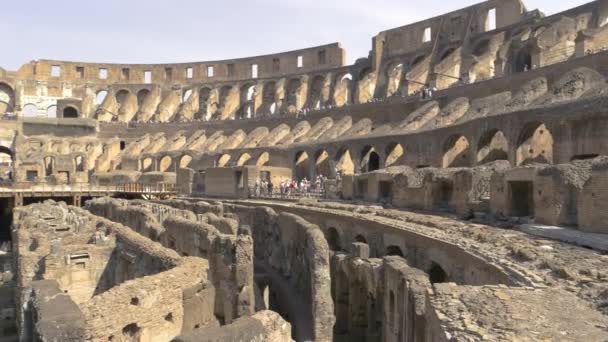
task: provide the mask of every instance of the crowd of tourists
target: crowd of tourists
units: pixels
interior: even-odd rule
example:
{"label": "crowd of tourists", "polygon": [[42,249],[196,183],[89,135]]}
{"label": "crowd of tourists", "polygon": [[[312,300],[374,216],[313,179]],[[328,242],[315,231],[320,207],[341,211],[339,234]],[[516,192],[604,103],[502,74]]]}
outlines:
{"label": "crowd of tourists", "polygon": [[250,189],[250,197],[259,198],[267,197],[272,198],[285,198],[314,197],[322,196],[325,192],[325,185],[327,180],[327,176],[318,175],[313,181],[305,177],[299,181],[292,179],[283,180],[277,184],[273,184],[272,180],[264,179],[258,179]]}

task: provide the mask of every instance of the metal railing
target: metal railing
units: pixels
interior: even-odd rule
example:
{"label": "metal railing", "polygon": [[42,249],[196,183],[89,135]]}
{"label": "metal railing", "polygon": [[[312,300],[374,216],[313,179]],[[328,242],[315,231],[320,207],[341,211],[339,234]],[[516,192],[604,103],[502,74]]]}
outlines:
{"label": "metal railing", "polygon": [[168,194],[177,193],[177,188],[175,184],[165,183],[156,183],[152,184],[134,183],[111,185],[97,185],[86,183],[81,183],[61,185],[40,184],[24,182],[16,182],[12,183],[0,183],[0,193],[15,193],[15,192],[28,194],[29,193],[80,193],[103,194],[125,193],[136,194]]}

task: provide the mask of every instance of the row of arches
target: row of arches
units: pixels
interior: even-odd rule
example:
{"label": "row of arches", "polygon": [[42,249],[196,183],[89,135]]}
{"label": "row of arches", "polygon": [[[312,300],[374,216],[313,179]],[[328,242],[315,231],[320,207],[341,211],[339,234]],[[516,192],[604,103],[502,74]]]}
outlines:
{"label": "row of arches", "polygon": [[[46,108],[45,113],[41,112],[36,104],[28,103],[23,106],[22,112],[24,117],[34,118],[36,117],[45,116],[49,118],[57,118],[57,105],[52,105]],[[63,108],[62,115],[63,118],[78,118],[79,116],[78,109],[72,106],[67,106]]]}
{"label": "row of arches", "polygon": [[[325,237],[329,247],[334,253],[341,252],[347,252],[348,250],[347,246],[348,242],[345,238],[342,237],[338,229],[334,227],[329,227],[324,232]],[[431,261],[426,263],[428,265],[425,270],[429,276],[429,279],[432,284],[447,282],[449,277],[444,268],[436,261]],[[398,256],[406,259],[406,255],[401,247],[397,245],[387,245],[382,251],[372,252],[370,256],[376,257],[389,256]],[[362,234],[357,234],[351,242],[369,244],[367,238]]]}

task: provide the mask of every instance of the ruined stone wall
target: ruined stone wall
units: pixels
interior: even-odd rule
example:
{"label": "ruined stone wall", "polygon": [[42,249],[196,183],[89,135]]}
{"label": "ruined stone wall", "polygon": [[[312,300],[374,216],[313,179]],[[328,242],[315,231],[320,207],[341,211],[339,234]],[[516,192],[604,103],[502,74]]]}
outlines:
{"label": "ruined stone wall", "polygon": [[[301,218],[291,214],[278,214],[268,208],[231,207],[230,211],[237,215],[241,224],[251,227],[253,238],[256,263],[275,281],[270,287],[271,292],[281,292],[280,287],[289,287],[282,292],[291,296],[281,298],[282,306],[282,311],[290,317],[290,321],[295,329],[295,335],[298,340],[313,340],[322,341],[331,339],[334,320],[333,305],[330,292],[329,255],[329,249],[320,229],[316,226],[305,221]],[[277,241],[270,245],[267,241]],[[299,303],[304,307],[299,307],[295,303]]]}
{"label": "ruined stone wall", "polygon": [[196,256],[209,260],[209,279],[214,288],[209,295],[215,297],[215,315],[221,324],[231,323],[236,318],[253,314],[254,303],[253,264],[253,243],[250,236],[237,235],[237,222],[233,219],[215,216],[212,206],[197,205],[199,212],[209,208],[209,212],[196,215],[193,211],[177,209],[163,205],[141,201],[123,201],[111,199],[97,199],[87,202],[87,207],[91,212],[104,215],[112,220],[123,223],[141,233],[148,231],[160,231],[156,241],[184,256]]}
{"label": "ruined stone wall", "polygon": [[291,342],[291,326],[278,314],[272,311],[261,311],[250,317],[243,317],[228,325],[220,328],[214,328],[200,329],[193,332],[176,337],[172,342],[189,342],[212,341],[239,341],[262,342]]}

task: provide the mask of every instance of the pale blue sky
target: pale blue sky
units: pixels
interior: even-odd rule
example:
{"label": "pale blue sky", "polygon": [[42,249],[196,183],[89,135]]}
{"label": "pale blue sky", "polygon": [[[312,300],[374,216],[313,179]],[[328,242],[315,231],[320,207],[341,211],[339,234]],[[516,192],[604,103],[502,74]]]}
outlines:
{"label": "pale blue sky", "polygon": [[[0,32],[3,32],[0,66],[13,71],[21,65],[35,59],[52,59],[93,62],[138,63],[161,63],[215,60],[260,55],[337,42],[341,42],[347,51],[347,62],[351,63],[357,58],[366,56],[371,46],[371,38],[380,31],[418,21],[480,2],[479,0],[329,0],[170,0],[20,0],[3,3],[0,9]],[[529,10],[539,8],[548,15],[589,2],[585,0],[524,0]]]}

